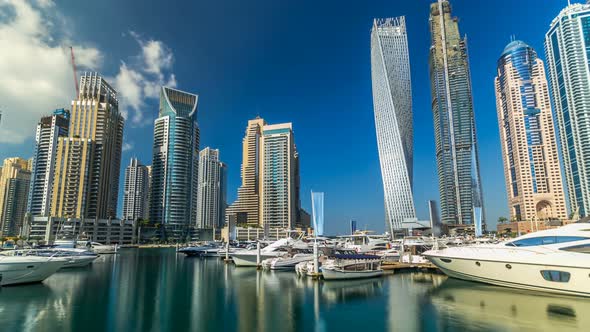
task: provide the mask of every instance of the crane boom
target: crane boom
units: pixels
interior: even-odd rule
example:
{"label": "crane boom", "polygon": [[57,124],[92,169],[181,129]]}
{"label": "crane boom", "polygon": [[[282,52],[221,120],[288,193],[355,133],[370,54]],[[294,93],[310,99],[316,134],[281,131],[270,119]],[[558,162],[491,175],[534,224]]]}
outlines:
{"label": "crane boom", "polygon": [[74,51],[72,46],[70,46],[71,56],[71,61],[73,72],[74,80],[76,91],[76,99],[79,95],[79,87],[77,77],[77,73],[75,61]]}

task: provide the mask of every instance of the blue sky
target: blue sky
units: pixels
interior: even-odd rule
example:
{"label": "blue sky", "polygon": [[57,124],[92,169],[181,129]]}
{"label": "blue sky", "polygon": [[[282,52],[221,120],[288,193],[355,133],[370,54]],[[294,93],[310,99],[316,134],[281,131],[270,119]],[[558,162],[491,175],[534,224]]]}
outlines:
{"label": "blue sky", "polygon": [[[349,1],[273,1],[269,0],[235,1],[60,1],[48,6],[44,0],[30,6],[41,14],[37,30],[46,27],[50,38],[40,40],[51,50],[69,41],[80,53],[81,67],[100,70],[105,77],[119,78],[124,69],[132,69],[152,84],[175,82],[179,89],[199,94],[198,118],[201,130],[201,145],[220,149],[221,157],[229,166],[228,202],[234,201],[240,181],[241,145],[247,120],[259,115],[269,123],[292,122],[300,155],[303,207],[310,207],[310,190],[325,191],[326,229],[328,233],[345,232],[351,218],[357,220],[359,227],[382,231],[384,227],[383,196],[373,117],[370,70],[370,31],[373,18],[406,15],[412,72],[414,124],[414,195],[419,218],[427,219],[427,199],[438,199],[428,68],[430,37],[428,29],[429,0]],[[493,82],[498,57],[512,34],[535,48],[543,60],[543,37],[551,21],[565,5],[567,1],[499,0],[488,2],[453,0],[453,14],[460,19],[460,29],[468,38],[485,205],[488,220],[494,227],[496,218],[508,215],[499,140]],[[1,100],[18,92],[8,91],[0,78],[0,105],[5,111],[0,129],[0,158],[12,156],[31,157],[35,123],[40,115],[58,107],[68,107],[73,95],[73,84],[67,61],[53,69],[60,94],[16,122],[17,112],[31,107],[18,99],[7,107]],[[154,118],[157,114],[157,99],[141,94],[128,99],[125,107],[131,116],[142,115],[141,121],[127,121],[121,175],[132,156],[150,165]],[[156,59],[169,61],[150,71],[143,48],[155,41],[163,52]],[[11,24],[11,10],[0,16],[6,27]],[[31,79],[35,82],[50,69],[39,68]],[[18,128],[18,134],[8,135],[9,128]],[[24,38],[40,38],[30,33],[23,33]],[[15,63],[16,70],[26,71]],[[11,140],[21,134],[24,138]]]}

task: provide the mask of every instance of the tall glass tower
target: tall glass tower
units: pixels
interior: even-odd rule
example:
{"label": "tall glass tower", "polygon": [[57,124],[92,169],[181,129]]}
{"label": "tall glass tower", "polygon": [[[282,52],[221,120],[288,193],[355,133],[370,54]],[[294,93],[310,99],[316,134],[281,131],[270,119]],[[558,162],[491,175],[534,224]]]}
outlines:
{"label": "tall glass tower", "polygon": [[485,225],[479,168],[479,164],[472,96],[466,38],[461,38],[457,19],[451,16],[451,6],[447,0],[439,0],[431,5],[429,22],[431,34],[430,69],[431,89],[435,136],[435,142],[442,222],[451,225],[474,225],[476,234],[480,235]]}
{"label": "tall glass tower", "polygon": [[374,112],[378,147],[384,192],[386,227],[390,232],[402,228],[402,221],[416,218],[412,192],[413,177],[413,131],[410,68],[405,16],[395,18],[379,19],[374,20],[371,36],[371,68]]}
{"label": "tall glass tower", "polygon": [[159,117],[155,120],[151,194],[150,199],[150,222],[164,225],[168,236],[179,238],[185,232],[188,225],[196,223],[196,216],[198,177],[199,133],[197,121],[197,95],[162,86],[160,96]]}
{"label": "tall glass tower", "polygon": [[62,109],[56,109],[51,116],[46,116],[42,117],[37,126],[36,133],[36,142],[33,156],[31,182],[31,186],[29,190],[28,205],[27,211],[34,216],[48,216],[50,212],[51,195],[54,177],[54,172],[56,155],[59,137],[67,137],[69,128],[69,120],[70,114],[68,110]]}
{"label": "tall glass tower", "polygon": [[506,46],[498,61],[497,75],[495,79],[496,101],[508,200],[511,219],[533,221],[567,218],[563,188],[547,82],[543,63],[532,48],[524,42],[516,40]]}
{"label": "tall glass tower", "polygon": [[558,125],[561,149],[571,211],[582,216],[588,216],[590,212],[590,149],[590,121],[590,4],[572,4],[563,9],[552,22],[545,38],[545,50],[549,74],[552,98]]}

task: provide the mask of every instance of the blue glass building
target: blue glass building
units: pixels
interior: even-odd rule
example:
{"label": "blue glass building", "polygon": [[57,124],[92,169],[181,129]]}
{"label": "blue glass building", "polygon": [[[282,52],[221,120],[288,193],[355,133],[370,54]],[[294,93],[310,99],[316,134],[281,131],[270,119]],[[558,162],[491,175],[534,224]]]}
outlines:
{"label": "blue glass building", "polygon": [[197,120],[197,95],[166,87],[162,87],[160,94],[159,116],[154,122],[154,136],[151,193],[150,204],[150,223],[164,225],[168,237],[178,237],[186,230],[188,225],[195,224],[196,220],[199,147],[199,130]]}
{"label": "blue glass building", "polygon": [[545,37],[545,47],[552,99],[558,125],[561,150],[571,211],[580,216],[587,216],[590,211],[590,148],[590,96],[590,4],[572,4],[563,9],[553,21]]}

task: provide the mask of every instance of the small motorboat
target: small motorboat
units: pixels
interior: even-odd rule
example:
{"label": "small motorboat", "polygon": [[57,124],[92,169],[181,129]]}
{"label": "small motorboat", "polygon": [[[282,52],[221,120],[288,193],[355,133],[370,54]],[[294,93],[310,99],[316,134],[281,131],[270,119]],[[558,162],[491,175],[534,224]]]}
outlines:
{"label": "small motorboat", "polygon": [[369,278],[382,276],[384,272],[381,268],[381,260],[379,256],[369,255],[337,255],[339,254],[333,256],[335,260],[333,264],[327,265],[323,265],[321,268],[322,275],[325,280],[343,280]]}

